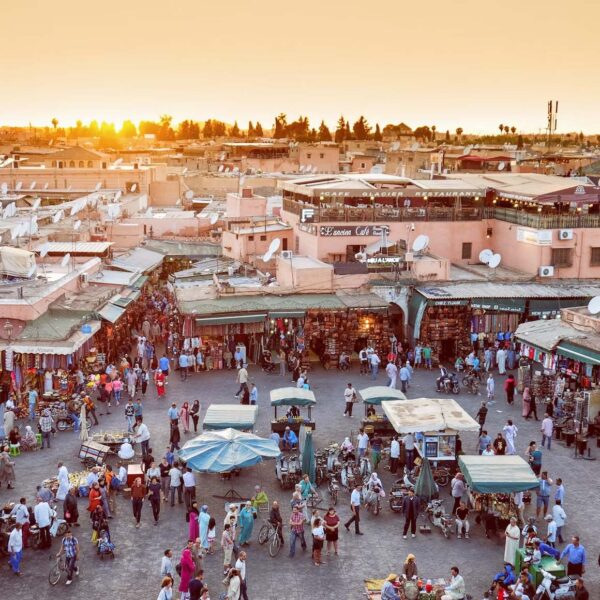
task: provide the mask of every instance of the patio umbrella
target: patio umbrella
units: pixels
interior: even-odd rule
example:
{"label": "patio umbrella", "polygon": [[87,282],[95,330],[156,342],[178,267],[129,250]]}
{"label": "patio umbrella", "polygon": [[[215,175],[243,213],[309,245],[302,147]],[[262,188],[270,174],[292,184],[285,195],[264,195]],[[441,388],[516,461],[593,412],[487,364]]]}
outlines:
{"label": "patio umbrella", "polygon": [[230,428],[218,431],[208,431],[187,442],[178,453],[179,458],[187,463],[189,467],[198,472],[215,473],[222,473],[251,466],[259,463],[265,459],[274,459],[281,455],[279,447],[273,440],[261,438],[253,434],[243,432]]}
{"label": "patio umbrella", "polygon": [[303,446],[302,447],[302,470],[303,474],[308,474],[311,482],[315,483],[315,460],[313,448],[312,434],[312,430],[307,429]]}
{"label": "patio umbrella", "polygon": [[429,461],[425,456],[422,461],[421,468],[415,486],[415,495],[426,501],[430,500],[437,494],[438,490],[437,486],[434,480]]}

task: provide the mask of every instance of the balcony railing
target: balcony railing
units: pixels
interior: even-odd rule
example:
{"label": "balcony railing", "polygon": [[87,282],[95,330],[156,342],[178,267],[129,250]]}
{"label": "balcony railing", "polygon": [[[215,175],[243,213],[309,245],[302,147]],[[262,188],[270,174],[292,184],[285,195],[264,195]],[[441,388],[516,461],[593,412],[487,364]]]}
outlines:
{"label": "balcony railing", "polygon": [[576,213],[549,215],[530,213],[515,209],[491,207],[484,208],[484,218],[500,220],[536,229],[561,229],[584,228],[595,228],[600,227],[600,215],[594,214],[584,214]]}

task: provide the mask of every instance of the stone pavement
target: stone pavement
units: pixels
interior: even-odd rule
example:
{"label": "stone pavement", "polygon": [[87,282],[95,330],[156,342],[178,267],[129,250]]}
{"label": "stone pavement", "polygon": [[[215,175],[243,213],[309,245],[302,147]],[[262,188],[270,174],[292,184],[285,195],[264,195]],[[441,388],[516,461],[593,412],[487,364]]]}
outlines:
{"label": "stone pavement", "polygon": [[[256,600],[361,599],[364,578],[386,576],[391,572],[399,572],[408,552],[416,554],[420,574],[426,577],[448,577],[451,565],[458,564],[473,598],[481,597],[491,578],[502,566],[503,542],[486,540],[481,526],[472,523],[471,540],[445,539],[435,528],[431,534],[403,541],[401,534],[402,517],[390,511],[386,502],[380,516],[363,515],[363,537],[341,531],[340,556],[330,559],[320,568],[313,567],[309,554],[297,553],[295,559],[289,559],[285,548],[275,560],[255,540],[261,521],[257,520],[247,562],[249,597]],[[22,578],[14,577],[5,562],[0,566],[1,598],[20,599],[67,597],[101,600],[108,598],[154,600],[158,594],[160,562],[164,548],[173,548],[177,557],[187,538],[187,527],[182,506],[162,506],[160,526],[153,527],[150,506],[144,506],[142,528],[135,529],[130,504],[119,497],[117,515],[111,522],[111,531],[116,547],[116,560],[100,560],[90,543],[90,529],[85,499],[80,499],[81,528],[74,530],[82,549],[81,574],[71,587],[50,588],[47,579],[51,555],[45,551],[25,550]],[[600,590],[597,560],[600,547],[597,507],[599,463],[573,459],[571,452],[556,442],[551,452],[544,451],[543,465],[553,479],[561,475],[566,487],[567,536],[578,532],[588,552],[588,590]],[[158,400],[151,386],[144,407],[144,418],[150,429],[155,457],[161,457],[169,439],[166,411],[171,401],[202,399],[202,417],[209,403],[235,403],[235,372],[198,373],[185,383],[171,375],[166,398]],[[349,374],[317,369],[311,373],[311,385],[319,402],[313,412],[316,421],[315,444],[320,447],[356,431],[363,406],[357,405],[354,419],[343,418],[343,389],[349,380],[359,389],[373,384],[370,377],[359,377],[356,366]],[[61,459],[72,472],[82,468],[77,457],[80,441],[73,431],[56,435],[51,450],[21,455],[16,460],[16,490],[0,489],[0,502],[18,499],[22,494],[33,499],[36,484],[56,473],[56,464]],[[271,500],[280,499],[284,521],[288,519],[290,492],[280,490],[271,462],[244,471],[230,483],[244,496],[250,496],[257,481],[264,486]],[[519,427],[518,450],[523,454],[530,440],[540,439],[539,424],[522,420],[519,406],[509,408],[500,396],[488,414],[487,428],[492,438],[511,417]],[[259,389],[259,418],[257,434],[267,437],[270,429],[269,389],[290,384],[288,377],[266,375],[252,365],[249,372]],[[208,504],[217,521],[218,539],[222,529],[224,502],[213,495],[222,495],[230,486],[216,475],[197,475],[199,502]],[[220,551],[203,561],[211,598],[216,599],[222,590],[222,555]],[[435,372],[416,372],[408,397],[436,396],[434,385]],[[120,428],[125,422],[122,405],[101,418],[101,428]],[[456,397],[464,408],[474,415],[482,398],[462,394]],[[342,492],[338,505],[339,516],[345,520],[349,513],[349,495]],[[476,434],[465,434],[462,447],[468,454],[476,451]],[[379,470],[387,489],[393,480],[389,471]],[[451,506],[447,487],[443,493],[448,510]],[[502,378],[496,377],[496,390],[502,390]],[[385,373],[380,373],[378,383],[385,384]],[[59,548],[55,540],[53,552]]]}

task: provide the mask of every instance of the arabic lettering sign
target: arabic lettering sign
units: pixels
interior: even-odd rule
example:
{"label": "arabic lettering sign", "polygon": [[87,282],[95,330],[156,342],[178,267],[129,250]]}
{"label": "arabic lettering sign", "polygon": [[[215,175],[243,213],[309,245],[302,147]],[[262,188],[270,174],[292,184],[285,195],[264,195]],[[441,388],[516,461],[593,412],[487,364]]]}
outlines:
{"label": "arabic lettering sign", "polygon": [[359,226],[320,226],[319,231],[320,236],[325,237],[350,237],[354,236],[363,237],[389,235],[390,230],[388,225],[361,225]]}

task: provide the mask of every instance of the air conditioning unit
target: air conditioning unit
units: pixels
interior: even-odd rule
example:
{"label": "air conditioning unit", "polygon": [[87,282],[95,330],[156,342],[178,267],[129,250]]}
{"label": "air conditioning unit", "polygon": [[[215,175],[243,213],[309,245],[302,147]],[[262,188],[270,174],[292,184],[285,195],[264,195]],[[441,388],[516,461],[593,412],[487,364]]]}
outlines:
{"label": "air conditioning unit", "polygon": [[293,251],[289,250],[285,250],[281,252],[281,258],[287,260],[291,260],[293,256]]}
{"label": "air conditioning unit", "polygon": [[539,269],[539,276],[542,277],[550,277],[554,276],[554,267],[552,266],[541,266]]}
{"label": "air conditioning unit", "polygon": [[560,230],[559,231],[559,240],[572,240],[574,235],[573,230],[569,229],[562,229]]}

